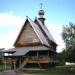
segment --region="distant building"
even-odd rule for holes
[[[35,67],[42,68],[48,68],[52,66],[56,66],[55,65],[57,62],[57,58],[56,60],[57,54],[56,49],[57,45],[55,41],[45,25],[45,18],[43,17],[45,12],[43,12],[45,11],[41,9],[38,14],[39,14],[39,18],[35,18],[35,20],[33,21],[28,17],[27,17],[25,22],[16,40],[15,44],[13,45],[16,47],[8,50],[3,51],[4,53],[8,53],[8,56],[5,56],[5,61],[6,65],[8,63],[9,65],[9,63],[14,67],[12,68],[17,69],[19,70],[25,67],[28,68],[32,68],[30,67],[35,68]]]

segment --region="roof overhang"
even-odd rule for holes
[[[49,50],[53,52],[57,52],[45,46],[34,46],[32,47],[25,47],[17,48],[13,48],[8,50],[2,51],[5,53],[14,53],[10,56],[23,56],[27,54],[28,52],[33,51],[42,51]]]

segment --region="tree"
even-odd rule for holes
[[[59,65],[65,65],[65,60],[66,56],[65,52],[66,53],[64,49],[63,51],[59,53],[58,59],[59,61]]]
[[[66,61],[71,62],[75,62],[75,24],[71,23],[69,23],[69,25],[64,26],[63,29],[62,36],[66,46],[65,57],[66,55],[65,59]]]

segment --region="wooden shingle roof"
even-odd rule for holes
[[[49,46],[49,45],[45,37],[36,23],[34,22],[29,18],[28,19],[28,20],[33,28],[39,39],[40,39],[41,43],[46,45]]]
[[[49,39],[50,40],[56,44],[56,42],[49,31],[48,30],[46,26],[42,24],[42,23],[37,17],[36,19],[37,21],[42,28],[45,33]]]
[[[32,47],[26,47],[20,48],[16,48],[16,52],[11,56],[21,56],[25,55],[30,51],[41,51],[42,49],[42,51],[46,50],[50,50],[50,49],[44,46],[36,46]]]
[[[5,53],[13,53],[10,51],[14,51],[14,53],[10,56],[22,56],[26,55],[29,51],[40,51],[49,50],[51,49],[50,48],[43,46],[35,46],[31,47],[26,47],[14,48],[3,51]],[[53,51],[55,50],[50,50],[52,51]]]

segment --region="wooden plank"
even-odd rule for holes
[[[41,63],[49,63],[49,61],[29,61],[26,63],[38,63],[36,64]]]
[[[40,41],[33,29],[29,24],[28,22],[24,29],[21,35],[19,41],[18,39],[18,43],[22,44],[31,43],[40,42]]]

